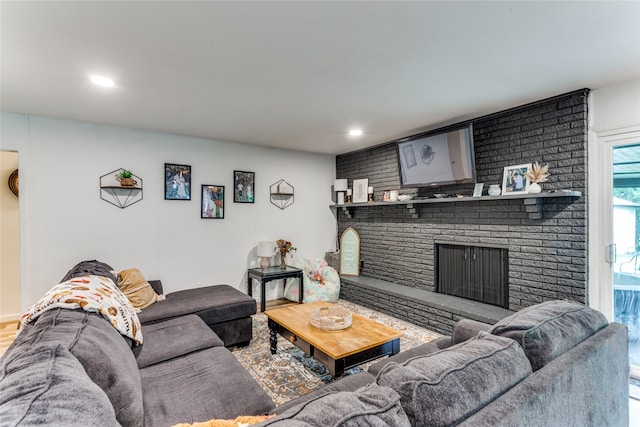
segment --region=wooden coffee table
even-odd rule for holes
[[[268,324],[270,332],[270,348],[272,355],[277,353],[277,334],[279,334],[309,355],[327,367],[332,377],[340,376],[345,370],[377,358],[398,353],[400,349],[400,338],[402,333],[372,320],[356,314],[352,314],[352,325],[347,329],[336,331],[326,331],[312,326],[310,322],[310,314],[315,309],[334,305],[323,301],[314,303],[295,305],[267,310],[263,313],[268,317]]]

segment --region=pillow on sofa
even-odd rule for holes
[[[399,397],[395,391],[387,387],[382,387],[373,383],[351,392],[333,392],[305,402],[288,410],[274,418],[255,426],[308,427],[337,427],[360,426],[383,427],[390,426],[399,427],[410,426],[409,421],[400,404]]]
[[[152,287],[143,276],[139,269],[135,268],[119,271],[117,285],[129,300],[135,309],[141,310],[158,301],[158,296]]]
[[[444,426],[456,425],[486,405],[518,383],[532,372],[530,364],[519,345],[512,340],[481,332],[476,336],[462,343],[434,353],[416,357],[400,364],[392,362],[383,367],[376,377],[377,384],[393,388],[400,396],[402,406],[412,425]]]
[[[534,371],[538,370],[567,350],[573,347],[609,324],[602,313],[578,303],[566,301],[550,301],[526,308],[497,322],[489,332],[495,335],[511,338],[520,344],[530,361]]]
[[[116,281],[117,281],[113,271],[112,267],[105,263],[95,260],[86,260],[88,261],[83,261],[77,264],[69,270],[65,276],[60,282],[61,283],[68,281],[76,277],[86,276],[90,275],[106,277],[112,280],[115,285]]]
[[[0,380],[2,384],[2,391],[0,395],[0,425],[6,426],[23,425],[45,425],[55,420],[55,424],[73,427],[90,425],[112,426],[119,425],[115,417],[114,410],[105,393],[88,377],[79,361],[62,345],[39,345],[27,348],[22,351],[14,351],[4,360],[0,370]]]

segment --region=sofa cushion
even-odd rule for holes
[[[438,351],[441,349],[431,342],[423,344],[401,352],[388,358],[385,358],[375,363],[368,368],[368,372],[372,375],[376,376],[385,365],[392,362],[401,363],[413,358],[433,353]]]
[[[49,345],[60,344],[66,347],[82,364],[87,374],[107,395],[115,411],[116,417],[120,424],[130,426],[142,426],[144,416],[141,384],[139,371],[129,343],[101,316],[79,310],[56,309],[45,312],[38,318],[34,327],[39,332],[33,342],[24,342],[25,345]]]
[[[160,322],[143,326],[145,340],[143,344],[133,349],[139,369],[196,351],[211,347],[224,345],[221,339],[196,315],[188,315]]]
[[[337,392],[323,395],[294,407],[272,419],[263,422],[255,426],[310,427],[335,427],[362,426],[381,427],[392,426],[397,427],[410,426],[409,421],[400,404],[400,397],[394,390],[371,383],[352,392]]]
[[[376,379],[377,384],[393,388],[399,393],[402,405],[412,425],[445,426],[457,424],[508,390],[532,372],[531,367],[522,349],[512,340],[480,332],[478,336],[444,350],[411,359],[401,364],[390,363],[383,367]]]
[[[160,363],[148,366],[140,370],[141,375],[145,410],[144,414],[146,426],[166,426],[178,423],[190,423],[217,418],[224,419],[231,419],[241,415],[253,415],[266,414],[275,407],[272,401],[230,351],[223,347],[211,347]]]
[[[143,309],[158,301],[158,296],[152,287],[143,276],[139,269],[135,268],[119,271],[117,279],[117,286],[129,300],[135,309]]]
[[[534,372],[566,351],[606,326],[608,322],[603,314],[579,303],[564,301],[550,301],[526,308],[496,323],[489,333],[496,335],[511,338],[521,345],[530,361]]]
[[[249,316],[256,314],[256,300],[228,285],[216,285],[168,293],[165,301],[160,301],[148,307],[138,314],[141,323],[151,323],[188,314],[197,314],[209,325]]]
[[[1,392],[0,397],[0,425],[5,426],[28,425],[49,425],[54,422],[58,425],[71,426],[84,426],[88,425],[113,426],[118,425],[113,408],[106,394],[88,377],[79,361],[63,346],[54,344],[32,346],[12,352],[4,359],[0,369]]]

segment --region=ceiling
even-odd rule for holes
[[[227,141],[332,154],[348,152],[585,87],[595,89],[640,77],[640,2],[395,2],[25,2],[0,1],[0,110],[41,115]],[[111,76],[117,84],[113,89],[98,88],[88,81],[90,73]],[[346,135],[351,127],[361,127],[365,134],[358,138]]]

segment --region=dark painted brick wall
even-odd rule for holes
[[[342,210],[338,210],[339,233],[349,226],[357,230],[361,238],[361,255],[364,265],[361,275],[434,292],[434,240],[505,245],[509,250],[509,309],[516,310],[550,299],[567,299],[587,303],[587,216],[586,194],[587,176],[587,104],[588,90],[584,89],[473,120],[477,177],[479,182],[485,182],[485,196],[489,184],[501,184],[504,166],[536,162],[548,163],[552,174],[548,182],[542,184],[543,192],[555,189],[572,189],[582,191],[584,197],[543,199],[543,220],[529,220],[522,200],[500,200],[422,204],[419,219],[413,219],[404,205],[375,206],[352,209],[353,217],[348,219]],[[337,177],[352,179],[368,178],[378,201],[384,189],[400,189],[395,142],[381,146],[336,156]],[[471,196],[474,184],[442,186],[436,190],[420,188],[418,195],[423,197],[433,193],[460,193]]]

